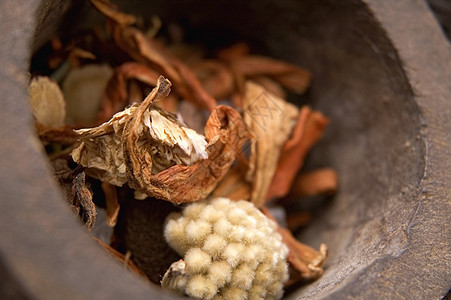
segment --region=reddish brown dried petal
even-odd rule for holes
[[[293,131],[291,139],[286,142],[282,150],[282,154],[280,158],[269,190],[266,199],[270,199],[274,197],[282,197],[287,195],[291,187],[295,177],[303,165],[305,157],[308,152],[321,137],[329,121],[326,117],[323,116],[320,112],[314,111],[307,107],[303,107],[299,115],[297,124]]]

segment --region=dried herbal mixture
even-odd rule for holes
[[[316,250],[296,240],[291,231],[309,222],[307,213],[288,213],[283,220],[274,218],[269,207],[289,198],[334,193],[337,187],[337,176],[333,169],[327,168],[299,174],[307,154],[321,137],[329,121],[325,116],[307,106],[298,107],[287,101],[287,93],[304,94],[312,81],[310,72],[286,62],[252,53],[247,43],[237,43],[207,56],[201,47],[185,44],[177,37],[163,37],[158,34],[161,24],[155,17],[150,28],[145,28],[141,19],[123,12],[106,0],[91,0],[92,6],[102,14],[107,26],[85,31],[74,37],[54,38],[33,59],[29,95],[37,132],[54,167],[54,173],[72,209],[88,230],[92,230],[98,243],[134,272],[169,290],[200,299],[278,299],[282,297],[284,287],[318,278],[323,272],[323,265],[327,257],[327,246],[323,244]],[[113,234],[99,231],[114,227]]]

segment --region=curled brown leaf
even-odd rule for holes
[[[233,108],[225,106],[218,106],[212,111],[205,128],[205,136],[209,143],[207,148],[208,158],[200,161],[190,166],[182,165],[175,165],[156,174],[151,173],[152,161],[149,154],[140,148],[138,131],[144,111],[153,100],[167,95],[169,87],[168,81],[160,80],[157,86],[148,98],[149,101],[145,100],[134,116],[126,125],[122,138],[124,155],[127,166],[127,176],[131,187],[140,192],[161,199],[176,203],[191,202],[206,198],[228,171],[241,147],[247,138],[247,132],[240,115]]]

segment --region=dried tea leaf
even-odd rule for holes
[[[88,168],[87,172],[92,176],[114,185],[121,186],[128,181],[125,160],[123,142],[123,136],[131,133],[125,133],[124,129],[131,119],[136,120],[133,134],[139,138],[139,147],[150,161],[148,170],[153,174],[160,172],[176,164],[191,165],[199,160],[206,159],[208,155],[205,149],[207,143],[204,137],[185,127],[177,121],[176,117],[155,107],[150,107],[150,104],[163,98],[169,94],[170,82],[163,79],[158,81],[157,86],[139,106],[135,105],[117,114],[108,122],[96,128],[77,130],[76,132],[81,134],[80,146],[72,152],[73,160]]]
[[[179,202],[194,201],[201,199],[210,193],[216,184],[225,174],[235,159],[236,153],[246,138],[246,130],[239,114],[230,107],[219,106],[212,112],[205,129],[208,147],[204,137],[198,134],[193,130],[185,127],[177,121],[176,117],[151,105],[157,101],[167,96],[170,89],[170,82],[160,76],[156,87],[139,106],[135,105],[128,109],[115,115],[112,120],[95,128],[76,130],[80,135],[80,145],[72,152],[72,156],[75,161],[88,168],[86,172],[92,176],[106,182],[120,186],[127,182],[136,190],[142,193],[169,201]]]
[[[33,78],[28,90],[29,92],[31,106],[33,115],[38,123],[46,127],[53,128],[61,127],[65,124],[66,112],[66,106],[63,95],[57,83],[46,77],[40,77]]]
[[[127,166],[129,185],[136,190],[151,196],[176,203],[190,202],[203,199],[210,194],[216,185],[228,171],[241,147],[247,138],[247,132],[240,116],[233,108],[225,106],[218,106],[212,111],[205,128],[205,135],[208,142],[207,152],[208,158],[197,162],[190,166],[178,164],[164,170],[156,174],[152,172],[154,162],[150,154],[143,145],[140,135],[142,124],[149,106],[154,100],[166,96],[169,92],[170,81],[160,78],[157,86],[140,106],[135,114],[128,122],[123,134],[124,155]],[[197,139],[198,135],[192,130],[190,139],[195,149],[199,152]],[[154,132],[155,136],[163,136],[158,134]]]
[[[248,181],[252,182],[252,187],[251,200],[257,207],[261,207],[264,203],[278,162],[282,147],[289,137],[294,126],[298,115],[298,109],[293,105],[268,93],[263,87],[251,82],[247,82],[243,106],[244,120],[247,127],[251,134],[251,152],[249,160],[249,166],[246,177]]]
[[[66,100],[67,110],[67,122],[69,125],[80,126],[90,126],[96,122],[97,117],[100,107],[102,96],[108,81],[113,73],[112,69],[107,65],[102,65],[90,64],[79,68],[71,70],[62,85],[63,89],[63,93]]]
[[[274,197],[282,197],[287,195],[292,185],[293,181],[300,169],[303,165],[305,157],[310,149],[321,137],[329,121],[330,120],[317,111],[313,111],[307,107],[303,107],[300,112],[296,126],[290,139],[285,144],[282,151],[282,155],[279,161],[269,190],[267,195],[267,199]]]
[[[86,187],[85,180],[86,176],[84,172],[77,174],[73,180],[72,195],[73,193],[72,207],[76,212],[81,220],[85,225],[88,230],[92,229],[95,223],[96,217],[96,209],[95,205],[92,200],[93,193]]]

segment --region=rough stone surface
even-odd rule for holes
[[[315,77],[307,98],[297,99],[300,104],[308,98],[312,106],[323,111],[332,121],[324,140],[313,150],[309,160],[310,167],[333,166],[340,172],[340,194],[325,206],[310,228],[299,237],[302,241],[315,247],[326,241],[331,251],[325,273],[320,279],[293,292],[288,298],[297,299],[440,299],[450,290],[451,266],[451,225],[450,160],[451,106],[449,100],[451,92],[451,49],[426,5],[422,0],[276,1],[263,0],[238,3],[222,0],[213,2],[187,1],[132,1],[122,1],[124,9],[132,13],[158,14],[165,20],[183,19],[193,27],[191,38],[217,40],[219,34],[224,33],[223,43],[241,38],[252,42],[255,50],[294,62],[311,70]],[[14,294],[23,298],[135,298],[151,298],[152,293],[159,293],[124,271],[98,249],[71,216],[50,173],[42,148],[33,132],[31,115],[26,99],[27,65],[31,49],[35,49],[55,32],[61,31],[57,23],[84,19],[95,22],[96,12],[88,14],[86,2],[81,1],[70,7],[58,0],[30,1],[27,5],[8,0],[0,3],[0,94],[0,191],[2,208],[0,213],[0,277],[10,280],[0,280],[0,296]],[[32,39],[35,19],[39,21],[38,34]],[[207,30],[194,30],[203,24],[208,24]],[[69,10],[69,17],[62,18],[64,10]]]

